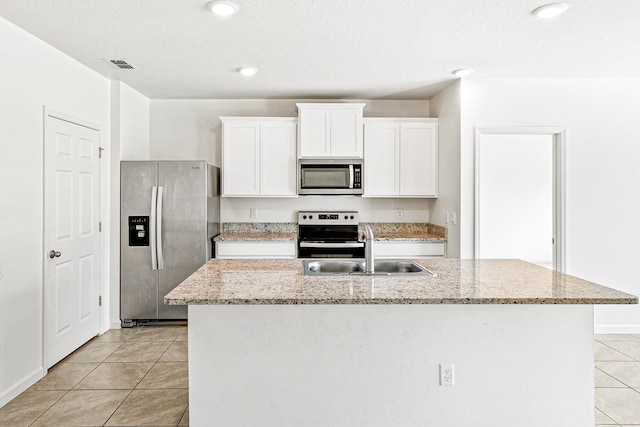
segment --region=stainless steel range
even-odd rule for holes
[[[364,258],[364,242],[358,241],[358,225],[359,219],[357,211],[300,211],[298,215],[298,258]]]

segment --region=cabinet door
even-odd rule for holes
[[[437,188],[437,123],[400,123],[400,196],[428,196],[435,197]]]
[[[260,146],[260,196],[297,196],[297,191],[296,183],[297,171],[296,144],[296,124],[290,121],[289,122],[265,122],[261,123]]]
[[[317,109],[307,110],[302,109],[299,115],[300,137],[300,157],[325,157],[330,155],[330,148],[329,144],[330,132],[330,110],[315,110]]]
[[[223,165],[222,169],[223,189],[223,196],[249,196],[259,194],[259,133],[260,127],[257,121],[245,122],[224,122],[223,127]]]
[[[330,114],[330,153],[332,157],[351,157],[362,158],[363,152],[362,121],[362,109],[354,109],[352,110],[333,110]]]
[[[399,125],[396,123],[366,123],[364,131],[364,196],[395,196],[399,194],[399,174],[398,169],[399,157]]]

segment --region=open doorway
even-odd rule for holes
[[[563,267],[562,257],[563,179],[563,133],[561,129],[487,128],[476,130],[475,238],[475,258],[516,258],[561,271]]]

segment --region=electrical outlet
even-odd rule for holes
[[[398,219],[402,219],[403,217],[403,209],[398,209],[396,214]]]
[[[448,224],[449,224],[450,220],[450,214],[447,210],[447,212],[445,212],[445,223]]]
[[[250,218],[254,219],[257,218],[257,209],[255,208],[250,208]]]
[[[452,216],[451,220],[454,225],[456,225],[457,221],[457,219],[456,212],[452,212]]]
[[[454,364],[440,364],[440,386],[454,386]]]

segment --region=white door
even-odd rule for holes
[[[101,266],[99,224],[99,131],[64,120],[46,114],[44,137],[44,274],[44,336],[45,370],[53,365],[99,333],[100,318],[99,311],[99,298]]]
[[[554,138],[553,134],[481,134],[477,147],[476,232],[476,258],[512,258],[521,259],[550,268],[558,268],[555,264],[555,251],[556,187],[555,179],[556,169]]]
[[[223,164],[222,173],[223,196],[254,196],[259,194],[259,136],[260,124],[256,121],[235,121],[231,122],[223,122],[223,135],[222,160]]]
[[[296,144],[296,124],[292,122],[267,121],[260,124],[260,196],[297,196],[297,191],[296,181],[297,173]]]
[[[399,193],[399,175],[398,168],[399,142],[400,136],[398,123],[365,123],[364,146],[364,159],[365,163],[364,174],[364,195],[369,197],[382,196],[397,196]]]

